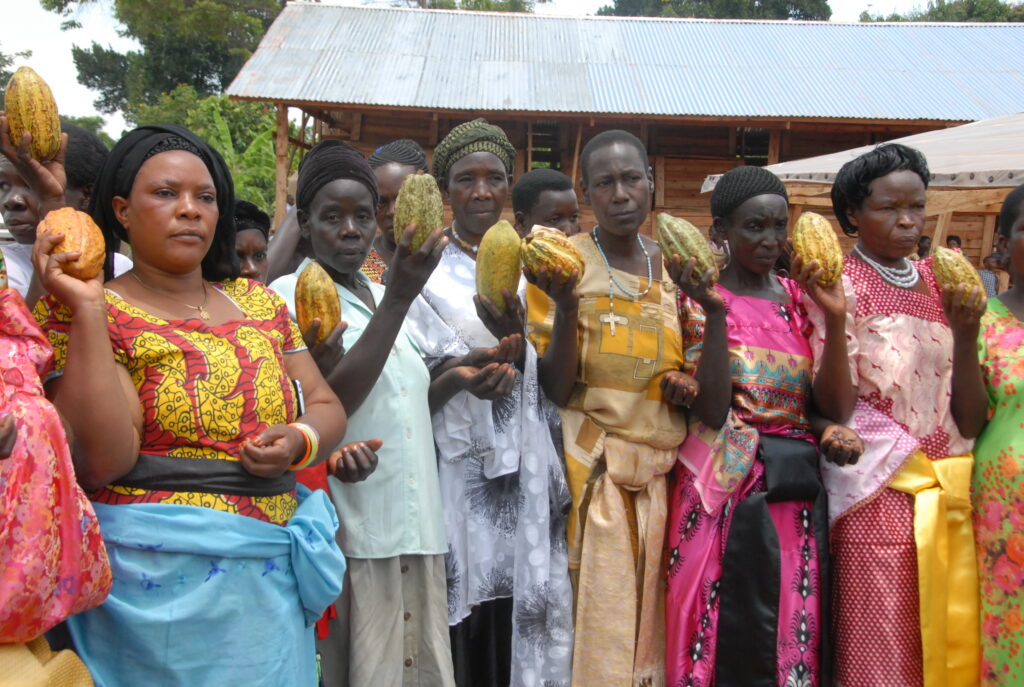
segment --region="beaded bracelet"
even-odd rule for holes
[[[300,431],[305,439],[306,450],[303,456],[292,464],[288,469],[295,471],[305,468],[315,460],[318,454],[319,448],[319,436],[316,430],[307,424],[295,422],[287,425]]]

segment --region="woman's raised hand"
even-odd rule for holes
[[[13,145],[10,139],[10,130],[9,121],[3,112],[0,112],[0,153],[12,163],[21,177],[39,199],[40,208],[45,211],[62,206],[64,193],[67,185],[67,180],[64,163],[68,139],[67,133],[61,133],[61,144],[55,159],[42,163],[32,157],[29,151],[31,134],[26,132],[17,146]]]
[[[974,286],[968,289],[966,284],[959,284],[954,288],[947,286],[942,287],[941,302],[954,338],[961,341],[976,341],[980,330],[980,320],[986,309],[987,303],[987,298],[980,287]]]
[[[80,280],[65,273],[62,268],[63,264],[72,262],[80,257],[80,252],[53,253],[54,248],[63,238],[64,234],[39,234],[32,248],[32,260],[35,272],[42,287],[74,312],[84,307],[102,306],[105,301],[102,269],[96,277],[88,280]]]
[[[420,293],[439,262],[448,240],[441,229],[435,229],[426,239],[415,253],[411,252],[411,243],[416,230],[415,224],[410,224],[405,230],[396,247],[393,261],[389,268],[385,296],[399,299],[404,303],[411,303]]]
[[[815,259],[806,264],[798,253],[794,253],[790,265],[790,276],[799,283],[814,302],[829,316],[846,318],[846,298],[841,279],[837,279],[834,283],[826,287],[820,285],[818,280],[824,275],[824,270]]]
[[[535,274],[523,269],[525,279],[545,293],[555,304],[556,308],[563,310],[570,310],[578,306],[579,298],[575,288],[579,278],[579,272],[575,269],[569,276],[560,270],[550,273],[547,267],[543,267]]]
[[[364,442],[355,442],[346,444],[331,454],[328,460],[328,472],[342,482],[351,483],[363,481],[374,472],[378,463],[376,452],[382,448],[383,441],[379,439],[372,439]]]
[[[686,296],[698,303],[707,314],[719,313],[724,312],[725,304],[722,296],[711,281],[715,270],[709,269],[696,283],[692,279],[696,265],[696,259],[691,257],[684,263],[679,255],[673,255],[665,263],[670,276]]]
[[[525,330],[525,311],[522,303],[518,297],[506,288],[502,290],[506,306],[504,311],[499,310],[495,303],[485,296],[475,295],[473,297],[477,315],[491,334],[498,339],[517,334],[522,335]]]
[[[314,318],[307,330],[302,333],[304,341],[322,375],[326,378],[337,366],[341,361],[345,353],[343,334],[349,324],[343,321],[338,324],[325,340],[317,344],[316,340],[323,322],[318,318]]]
[[[856,464],[865,449],[862,441],[855,431],[843,425],[831,424],[824,429],[819,441],[819,450],[829,462],[842,466]]]

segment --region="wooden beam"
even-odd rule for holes
[[[527,172],[533,169],[532,162],[533,164],[533,121],[527,123],[527,155],[526,170]]]
[[[286,208],[289,163],[288,152],[288,106],[282,103],[277,104],[276,121],[275,144],[275,200],[273,228],[279,227],[284,217]]]
[[[728,149],[725,154],[729,157],[732,157],[736,155],[737,138],[737,131],[736,127],[730,126],[728,130]]]
[[[645,122],[640,125],[640,138],[646,149],[650,150],[649,137],[649,125]]]
[[[776,164],[780,161],[781,147],[781,130],[777,129],[772,129],[770,132],[770,137],[767,158],[768,165]]]
[[[953,212],[946,212],[939,215],[936,227],[935,233],[932,238],[932,246],[945,246],[945,238],[952,224]]]
[[[997,215],[993,214],[989,214],[984,216],[983,225],[982,252],[979,258],[979,263],[983,264],[983,260],[994,251],[994,241]]]
[[[933,187],[928,190],[926,208],[929,216],[941,214],[947,212],[976,213],[998,213],[1005,197],[1013,189],[1009,188],[955,188]]]
[[[351,140],[356,142],[360,140],[362,120],[363,117],[361,113],[353,113],[352,117]]]
[[[663,208],[665,205],[665,157],[662,155],[655,155],[655,208]]]
[[[572,167],[572,182],[575,188],[578,176],[580,157],[580,151],[583,128],[583,124],[580,124],[577,130],[577,134],[575,144]]]
[[[439,123],[439,117],[435,111],[431,116],[429,128],[428,139],[429,146],[432,148],[437,145],[438,141]]]

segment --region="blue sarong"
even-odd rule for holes
[[[243,516],[200,507],[163,504],[94,505],[112,565],[114,584],[106,603],[67,620],[76,648],[98,687],[262,685],[278,687],[315,687],[317,678],[313,625],[341,591],[346,562],[334,539],[338,524],[335,509],[322,490],[313,492],[298,486],[299,507],[285,527]]]

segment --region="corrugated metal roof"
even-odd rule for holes
[[[437,109],[695,116],[883,119],[976,120],[1024,110],[1024,24],[842,24],[838,23],[578,17],[359,7],[300,2],[287,5],[272,26],[228,90],[229,95],[268,100]]]

